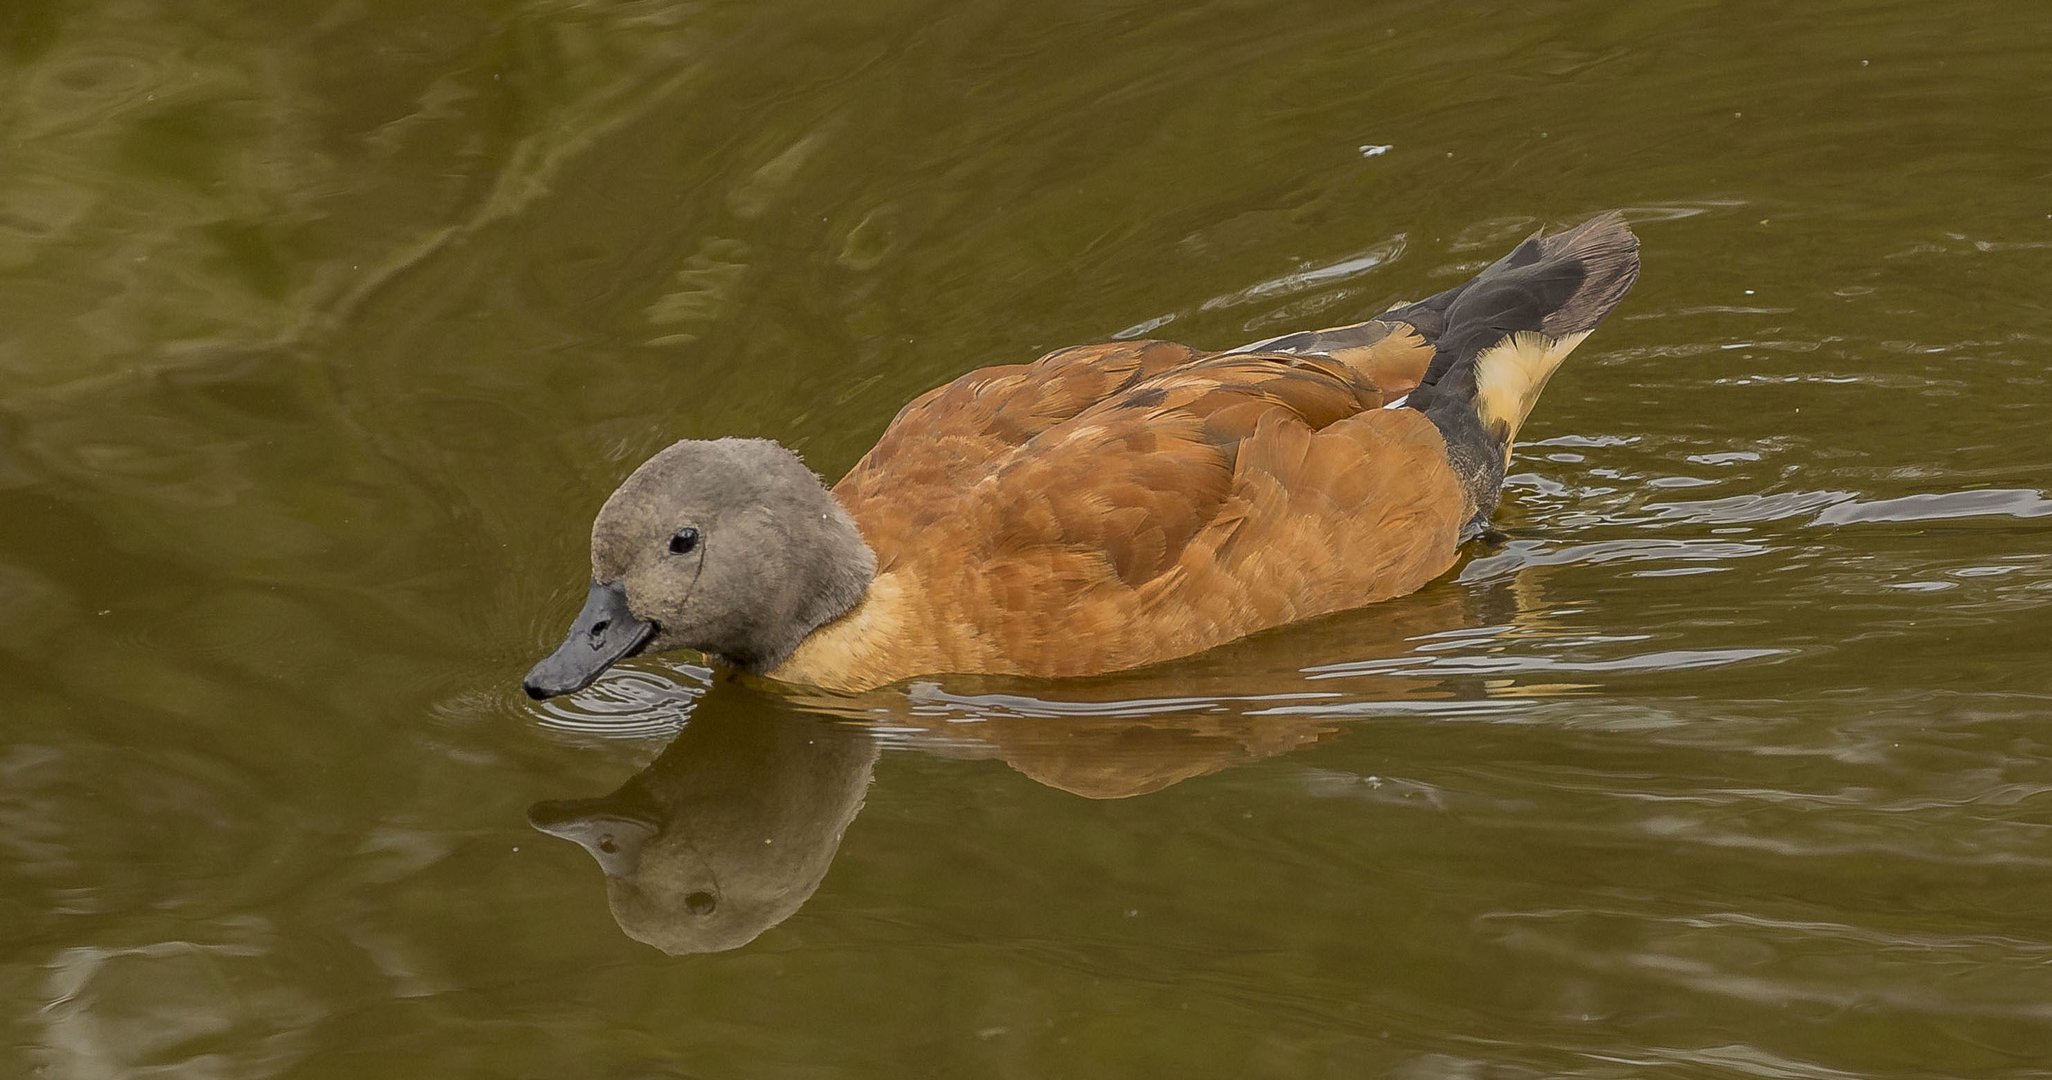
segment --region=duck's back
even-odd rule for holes
[[[1118,343],[1061,350],[1029,365],[976,371],[907,405],[874,449],[835,488],[877,554],[879,611],[862,620],[859,665],[879,681],[933,671],[1001,672],[1053,677],[1123,669],[1194,653],[1261,629],[1409,592],[1451,566],[1465,506],[1439,431],[1418,411],[1381,408],[1414,386],[1434,353],[1402,324],[1373,324],[1324,354],[1206,353],[1163,342]],[[839,650],[812,648],[793,659],[818,664]],[[856,625],[823,628],[824,645]],[[822,669],[811,681],[843,682]]]

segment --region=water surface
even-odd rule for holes
[[[2051,13],[2030,4],[1647,4],[768,2],[263,3],[12,0],[0,34],[0,675],[9,689],[0,777],[0,1072],[53,1077],[671,1076],[2024,1077],[2052,1073],[2052,456],[2045,439],[2052,284]],[[1418,594],[1150,671],[1060,685],[945,677],[841,699],[716,678],[682,658],[641,660],[569,703],[530,704],[517,682],[579,604],[588,518],[627,469],[676,437],[775,436],[831,477],[855,461],[907,398],[968,368],[1122,333],[1217,346],[1359,316],[1455,282],[1530,231],[1622,206],[1645,241],[1645,277],[1534,413],[1499,520],[1510,536]]]

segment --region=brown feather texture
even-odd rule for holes
[[[726,497],[819,525],[751,533],[747,545],[722,545],[746,515],[695,493],[733,483],[718,464],[781,448],[732,440],[678,443],[636,471],[595,524],[592,620],[575,628],[534,693],[562,692],[565,650],[628,626],[653,648],[689,647],[778,679],[839,691],[858,691],[926,673],[982,673],[1054,678],[1117,671],[1191,655],[1257,631],[1406,594],[1452,568],[1461,542],[1493,508],[1511,438],[1561,360],[1620,300],[1637,275],[1637,240],[1614,214],[1554,236],[1532,238],[1463,286],[1359,324],[1285,335],[1219,354],[1154,340],[1063,348],[1031,363],[975,370],[912,401],[825,499],[777,485]],[[776,582],[782,611],[811,612],[867,574],[867,587],[824,622],[795,628],[753,611],[750,590]],[[705,544],[678,553],[684,525]]]
[[[1357,369],[1325,356],[1214,354],[1153,342],[1071,348],[1003,376],[977,372],[905,411],[883,441],[833,489],[878,556],[880,596],[894,617],[923,631],[879,639],[860,617],[821,629],[773,676],[843,686],[925,672],[983,672],[1055,677],[1122,669],[1196,652],[1260,629],[1409,592],[1451,566],[1463,504],[1437,430],[1416,411],[1382,410],[1387,398]],[[1006,423],[1015,401],[1032,402],[1031,423]]]

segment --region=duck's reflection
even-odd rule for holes
[[[528,813],[535,829],[579,843],[599,862],[613,916],[626,934],[674,955],[737,949],[795,912],[817,889],[838,849],[842,834],[860,809],[876,755],[876,744],[866,733],[850,725],[799,715],[757,716],[722,704],[723,695],[712,694],[656,761],[605,797],[537,803]]]
[[[1536,633],[1529,587],[1434,590],[1359,613],[1264,635],[1176,664],[1113,677],[1051,684],[992,678],[953,678],[854,696],[811,694],[790,687],[763,694],[743,685],[715,685],[698,700],[687,724],[655,762],[605,798],[538,803],[529,813],[534,827],[582,845],[602,867],[613,916],[628,935],[676,955],[738,948],[795,912],[817,889],[865,795],[880,741],[941,756],[1000,760],[1037,782],[1092,799],[1119,799],[1157,792],[1188,779],[1300,749],[1336,732],[1347,718],[1371,713],[1482,709],[1574,687],[1444,675],[1447,647],[1486,652],[1503,632]]]

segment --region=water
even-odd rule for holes
[[[783,3],[274,3],[12,0],[0,28],[0,679],[9,687],[0,770],[0,1073],[51,1077],[674,1076],[2020,1077],[2052,1074],[2052,667],[2052,475],[2045,440],[2052,239],[2045,52],[2052,15],[2031,4],[1636,5]],[[1539,405],[1499,519],[1511,538],[1412,598],[1278,632],[1160,670],[1059,685],[945,677],[842,700],[713,677],[681,660],[645,660],[567,704],[530,704],[516,683],[578,605],[588,518],[624,471],[672,438],[742,432],[784,439],[830,476],[854,462],[905,399],[972,366],[1129,331],[1223,347],[1443,288],[1532,229],[1623,206],[1646,242],[1644,280]]]

